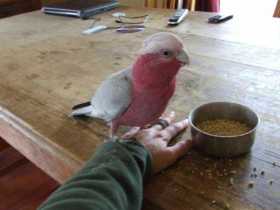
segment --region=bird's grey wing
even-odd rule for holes
[[[132,87],[131,74],[132,68],[130,67],[122,71],[116,73],[112,75],[104,81],[102,83],[92,98],[91,103],[92,109],[91,116],[103,119],[106,121],[110,121],[114,119],[124,112],[127,108],[131,102],[132,96]]]

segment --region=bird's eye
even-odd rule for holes
[[[163,54],[165,57],[170,57],[172,53],[170,51],[166,50],[165,51],[164,49]]]

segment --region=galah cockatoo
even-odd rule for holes
[[[152,35],[145,40],[141,49],[133,65],[108,77],[100,86],[95,93],[90,102],[88,102],[74,106],[73,111],[71,115],[75,117],[80,116],[85,116],[102,119],[111,124],[110,137],[114,135],[120,125],[132,126],[137,127],[141,127],[154,122],[160,117],[165,110],[168,103],[175,90],[176,80],[176,75],[181,67],[189,63],[189,55],[184,51],[182,42],[173,33],[161,32]]]

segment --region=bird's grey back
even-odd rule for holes
[[[128,68],[111,75],[105,80],[101,84],[92,98],[91,103],[93,110],[91,116],[103,119],[108,122],[109,122],[116,118],[126,110],[131,102],[132,94],[132,74],[131,76],[132,70],[132,66],[128,67]]]

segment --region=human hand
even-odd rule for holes
[[[127,137],[125,138],[131,137],[135,138],[138,142],[142,144],[150,153],[152,157],[152,169],[153,173],[156,173],[167,167],[171,165],[179,158],[185,154],[189,151],[192,145],[192,140],[183,139],[178,142],[174,145],[170,146],[168,145],[172,138],[178,135],[182,131],[187,128],[188,124],[188,120],[187,119],[174,123],[173,122],[175,118],[175,112],[171,112],[168,116],[160,118],[166,120],[170,125],[164,129],[163,129],[162,125],[156,124],[149,128],[145,129],[139,130],[133,133],[133,129],[123,136]]]

